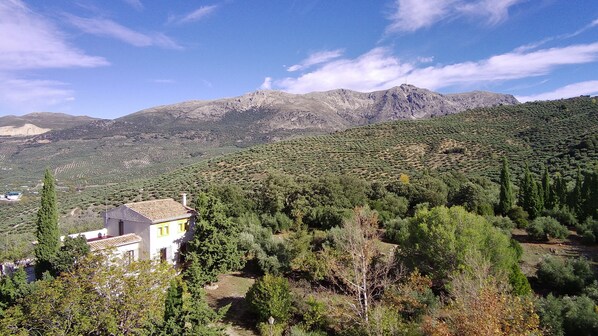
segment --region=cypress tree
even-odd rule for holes
[[[540,200],[538,194],[538,187],[536,182],[533,178],[530,171],[527,162],[525,168],[523,179],[522,179],[519,192],[519,204],[529,215],[531,219],[536,218],[539,214],[541,210],[540,203],[539,205]]]
[[[567,186],[561,174],[559,172],[555,175],[553,187],[553,193],[552,191],[554,201],[553,208],[559,206],[564,206],[568,204],[567,199],[568,195]]]
[[[551,209],[552,209],[551,202],[551,184],[550,177],[547,166],[544,166],[543,177],[542,175],[542,180],[543,202],[544,208]]]
[[[581,212],[580,221],[590,217],[594,217],[598,218],[598,169],[593,171],[587,171],[584,175],[583,183],[581,189],[581,202],[580,206]]]
[[[60,249],[60,235],[58,227],[58,218],[55,185],[55,181],[49,169],[46,168],[41,196],[41,205],[37,215],[37,225],[36,232],[37,244],[34,251],[36,259],[35,269],[36,277],[40,280],[44,272],[48,271],[52,272],[52,263],[55,259]]]
[[[511,180],[508,162],[506,157],[504,157],[501,171],[500,180],[500,192],[498,208],[498,212],[503,215],[506,215],[513,206],[514,204],[514,200]]]
[[[164,324],[162,335],[182,335],[185,325],[183,306],[183,294],[184,290],[182,282],[177,279],[172,280],[168,289],[165,301]]]
[[[582,176],[580,168],[578,166],[576,179],[575,181],[575,185],[568,198],[569,207],[578,218],[581,214],[582,198],[582,192],[581,194],[582,186]]]

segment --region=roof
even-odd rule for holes
[[[135,234],[131,233],[120,236],[111,237],[89,241],[87,242],[90,247],[91,251],[103,250],[109,248],[122,246],[135,243],[141,242],[142,238]]]
[[[145,217],[155,223],[168,220],[187,218],[192,215],[193,210],[172,199],[157,199],[159,200],[154,200],[131,203],[124,204],[124,207],[128,208]]]

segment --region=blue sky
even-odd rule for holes
[[[203,100],[237,96],[259,89],[268,89],[299,93],[345,88],[361,91],[381,90],[405,83],[444,93],[483,90],[513,94],[522,101],[551,99],[598,93],[598,1],[590,0],[297,0],[226,0],[204,1],[180,0],[34,0],[0,0],[0,115],[47,111],[108,118],[115,118],[149,107],[195,99]]]

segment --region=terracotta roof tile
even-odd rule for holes
[[[154,222],[189,217],[191,216],[191,209],[172,199],[161,199],[157,200],[152,200],[125,204],[124,206],[138,213]]]
[[[135,234],[131,233],[126,235],[105,238],[92,241],[88,241],[88,245],[90,246],[91,251],[103,250],[104,249],[121,246],[136,243],[141,242],[142,238]]]

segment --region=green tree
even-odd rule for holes
[[[216,282],[218,274],[237,269],[243,265],[242,252],[238,247],[238,238],[240,231],[236,223],[226,216],[222,203],[215,196],[202,194],[198,197],[196,204],[197,216],[193,237],[189,242],[185,258],[190,264],[185,273],[190,286],[203,286],[208,283]]]
[[[5,275],[0,277],[0,315],[2,314],[3,310],[10,306],[14,304],[20,299],[27,295],[31,291],[31,286],[27,282],[27,276],[23,268],[18,268],[10,275]]]
[[[4,319],[0,320],[0,334],[5,335],[27,334],[32,335],[137,335],[152,334],[155,330],[155,321],[161,321],[164,314],[164,307],[167,285],[174,276],[175,271],[170,265],[156,261],[139,261],[128,263],[119,258],[113,258],[108,254],[93,253],[82,259],[73,271],[64,273],[54,279],[37,281],[31,294],[27,295],[16,305],[6,310]]]
[[[510,242],[510,238],[499,229],[492,226],[484,217],[467,212],[464,208],[457,206],[451,208],[437,207],[430,210],[422,209],[416,212],[415,216],[408,220],[407,226],[399,237],[399,252],[409,267],[419,269],[422,273],[430,275],[434,281],[446,281],[453,272],[469,267],[466,258],[478,258],[490,260],[493,272],[508,274],[512,271],[513,265],[517,263],[517,256]]]
[[[553,207],[551,203],[551,199],[553,199],[552,195],[552,189],[549,172],[547,166],[544,166],[541,185],[543,193],[544,208],[550,209],[554,208]]]
[[[552,208],[556,208],[558,206],[564,206],[568,204],[568,192],[566,183],[563,178],[563,177],[560,173],[556,173],[554,177],[553,190],[552,194],[551,203]]]
[[[581,206],[583,201],[582,198],[582,186],[583,180],[581,171],[578,166],[575,182],[574,188],[569,195],[568,202],[570,208],[576,215],[579,219],[581,212]]]
[[[598,168],[593,171],[589,171],[585,173],[581,190],[580,219],[580,221],[593,217],[598,219]]]
[[[514,196],[510,174],[508,162],[506,157],[504,157],[500,177],[500,190],[498,208],[498,213],[506,216],[514,205]]]
[[[35,269],[36,277],[40,280],[44,272],[52,270],[52,263],[55,259],[60,249],[60,235],[58,227],[58,217],[56,196],[55,187],[55,181],[49,169],[46,168],[41,195],[41,205],[37,215],[37,223],[36,232],[37,244],[34,251],[36,259]]]
[[[252,309],[258,316],[260,322],[268,321],[269,317],[273,317],[276,323],[286,324],[291,316],[292,300],[289,283],[286,278],[266,274],[265,276],[257,280],[247,293],[246,299]]]
[[[91,251],[85,237],[80,235],[74,238],[68,236],[64,238],[63,244],[52,263],[52,273],[56,275],[65,272],[71,271],[79,259],[85,256]]]
[[[166,295],[164,313],[164,322],[162,332],[163,335],[182,335],[185,329],[185,319],[183,301],[184,290],[182,281],[178,279],[172,279]]]
[[[522,178],[519,190],[519,198],[518,202],[521,207],[530,215],[530,219],[534,219],[539,215],[541,210],[541,206],[538,191],[538,186],[531,174],[529,167],[526,162],[523,179]]]

